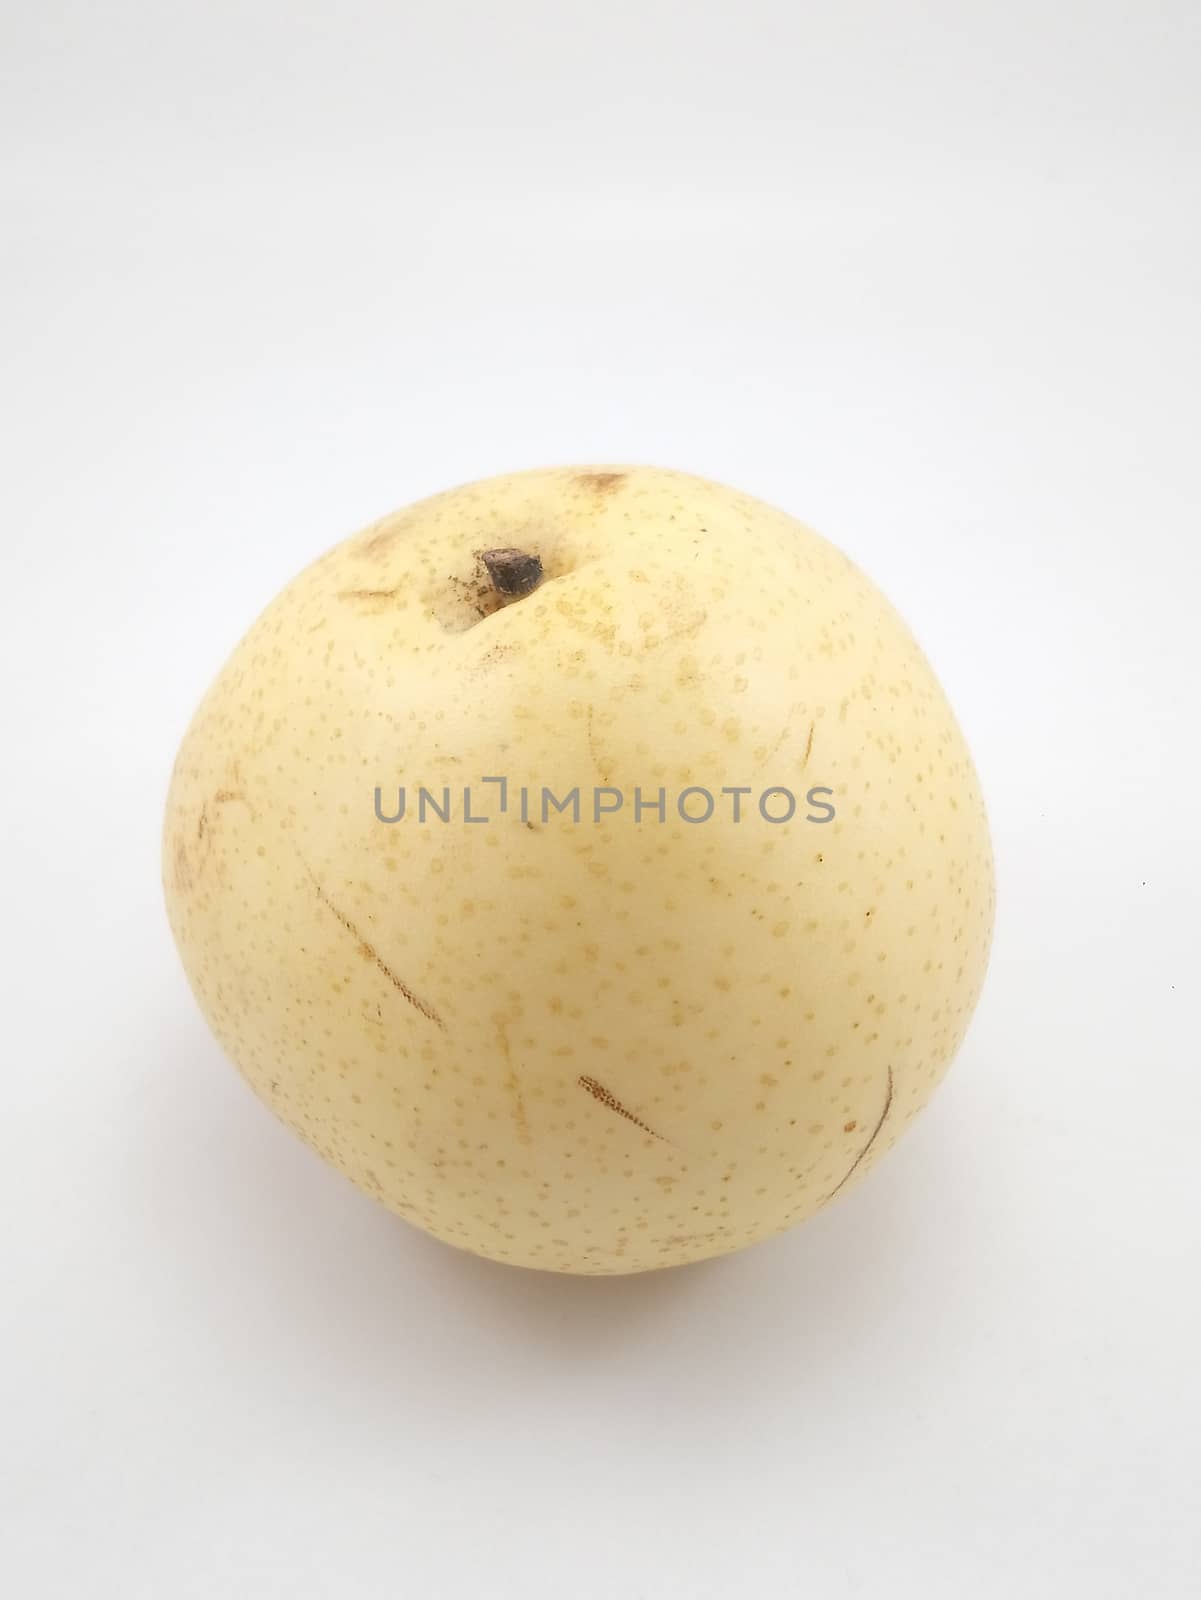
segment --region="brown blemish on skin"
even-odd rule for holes
[[[306,862],[301,860],[320,900],[356,941],[360,955],[365,959],[372,961],[381,973],[405,1000],[424,1016],[445,1031],[446,1025],[434,1007],[417,995],[388,965],[352,921],[332,901]]]
[[[451,573],[447,580],[471,611],[476,621],[482,620],[500,608],[503,602],[486,580],[467,581]],[[455,631],[462,631],[475,624],[471,622],[464,624],[459,621]],[[449,622],[444,618],[444,626],[450,626]]]
[[[611,494],[625,481],[627,474],[620,472],[593,472],[577,474],[574,479],[575,484],[604,496]]]
[[[246,806],[252,817],[256,816],[250,803],[240,791],[233,789],[219,789],[214,794],[213,799],[215,804],[219,806],[232,803],[240,803]]]
[[[513,1117],[519,1143],[529,1146],[531,1139],[525,1102],[519,1079],[511,1059],[506,1023],[504,1019],[497,1019],[498,1042],[507,1070],[504,1086],[511,1099]]]
[[[192,874],[183,837],[177,838],[174,860],[174,867],[176,886],[182,892],[189,892],[192,886]]]
[[[181,891],[187,892],[203,874],[213,849],[214,839],[213,820],[210,816],[208,802],[203,802],[196,822],[196,849],[193,855],[189,856],[184,836],[181,832],[177,839],[174,859],[175,881]],[[218,791],[214,798],[214,804],[220,804],[225,791]],[[229,798],[242,798],[231,794]]]
[[[894,1087],[893,1072],[890,1064],[887,1070],[887,1089],[883,1107],[878,1120],[869,1138],[844,1176],[822,1203],[826,1203],[833,1198],[849,1180],[867,1156],[880,1133],[888,1116],[892,1104]],[[856,1124],[852,1123],[848,1126],[853,1129]]]
[[[476,670],[483,671],[517,655],[519,651],[510,643],[491,645],[478,659],[476,666]]]
[[[577,1081],[579,1086],[584,1089],[605,1107],[629,1121],[652,1137],[667,1142],[663,1137],[634,1114],[625,1108],[611,1092],[591,1076],[581,1075]]]
[[[756,774],[769,763],[779,750],[791,726],[793,715],[798,708],[794,703],[789,708],[782,727],[777,737],[771,747],[757,763],[753,770]]]
[[[253,822],[258,820],[258,814],[244,792],[240,760],[234,760],[231,769],[231,786],[221,787],[214,792],[212,799],[214,806],[219,807],[235,803],[244,804]]]
[[[399,591],[398,586],[390,589],[351,589],[336,592],[336,598],[341,601],[388,601],[396,598]]]

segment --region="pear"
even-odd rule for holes
[[[993,870],[986,817],[969,753],[939,684],[901,619],[845,555],[785,513],[728,488],[674,471],[622,466],[537,470],[466,485],[388,516],[332,549],[283,590],[238,646],[196,713],[175,763],[166,810],[163,864],[168,916],[192,989],[220,1044],[274,1113],[365,1191],[438,1238],[502,1262],[574,1273],[617,1274],[698,1261],[762,1240],[808,1217],[864,1178],[927,1102],[963,1038],[984,978],[993,920]]]

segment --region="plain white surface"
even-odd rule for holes
[[[229,4],[169,6],[5,5],[3,127],[5,914],[0,924],[7,995],[0,1150],[0,1587],[22,1600],[306,1597],[1063,1597],[1172,1600],[1198,1593],[1199,1260],[1198,435],[1201,14],[1191,0],[888,4]],[[157,839],[168,767],[196,700],[255,612],[320,549],[389,508],[470,477],[543,463],[636,459],[703,472],[783,505],[844,545],[905,612],[942,676],[977,756],[996,831],[1001,904],[992,973],[966,1049],[923,1121],[870,1181],[796,1234],[725,1262],[647,1278],[582,1282],[504,1270],[445,1250],[374,1207],[276,1125],[220,1057],[189,996],[161,911]]]

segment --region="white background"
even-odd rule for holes
[[[4,1032],[0,1150],[0,1587],[15,1598],[504,1597],[538,1600],[888,1596],[1170,1600],[1199,1593],[1199,1227],[1198,444],[1201,10],[1190,0],[651,3],[15,4],[2,6],[3,349]],[[870,1181],[792,1236],[715,1264],[629,1280],[568,1280],[500,1268],[446,1250],[386,1215],[290,1138],[221,1059],[188,994],[162,912],[157,839],[169,763],[197,699],[248,622],[293,573],[335,539],[391,508],[473,476],[571,462],[644,461],[702,472],[784,505],[845,547],[901,607],[927,648],[974,747],[995,824],[1001,903],[991,978],[963,1055],[923,1121]]]

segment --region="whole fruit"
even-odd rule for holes
[[[984,976],[993,918],[993,877],[986,819],[970,757],[939,685],[903,622],[847,557],[782,512],[722,486],[671,471],[610,467],[533,471],[461,487],[389,516],[333,549],[291,583],[251,628],[201,704],[176,760],[166,813],[163,866],[169,918],[195,995],[222,1045],[275,1113],[361,1187],[439,1238],[501,1261],[574,1273],[622,1273],[694,1261],[759,1241],[806,1217],[864,1177],[926,1102],[963,1037]]]

